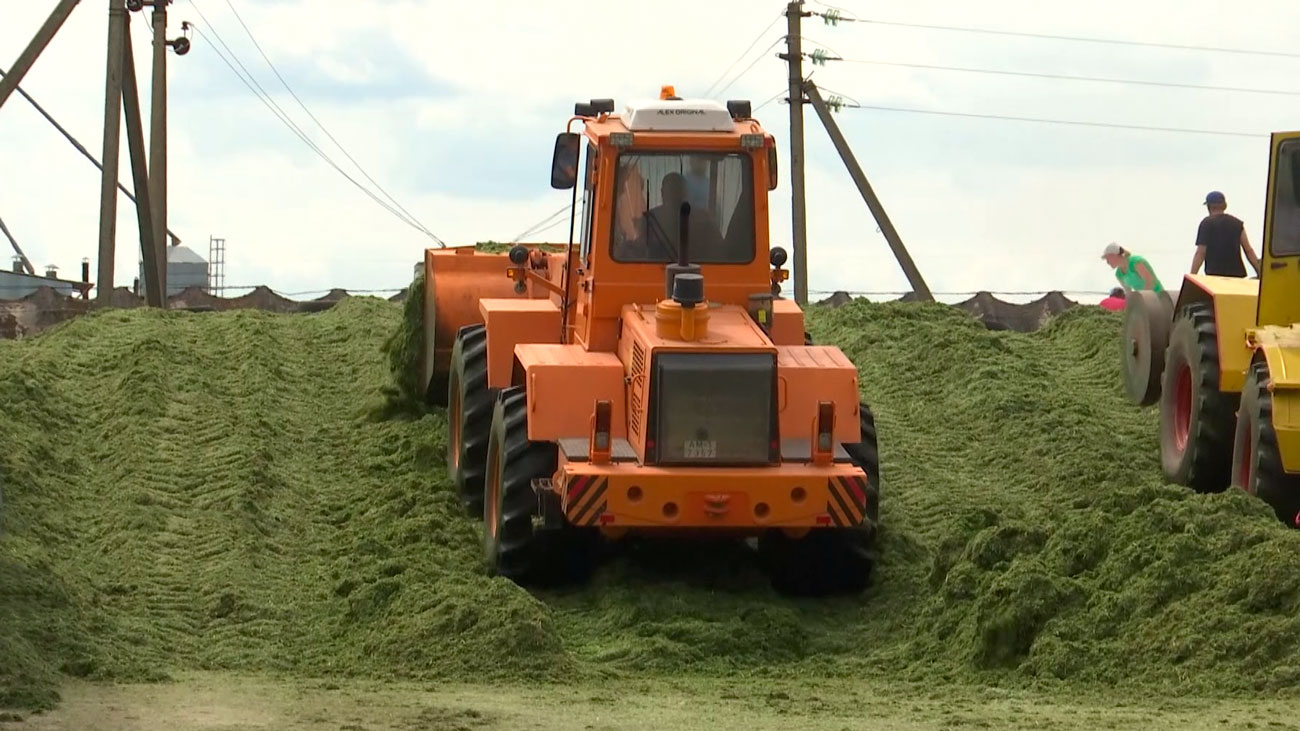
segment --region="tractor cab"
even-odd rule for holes
[[[665,282],[668,265],[689,266],[702,277],[707,302],[749,306],[754,295],[771,295],[788,275],[782,268],[786,252],[769,247],[767,195],[777,184],[777,153],[773,137],[751,118],[750,102],[678,98],[671,86],[664,86],[658,99],[629,101],[621,115],[613,113],[613,100],[599,99],[577,104],[570,124],[582,122],[582,133],[567,131],[557,136],[552,166],[552,188],[574,190],[574,226],[577,250],[573,256],[576,303],[569,321],[574,340],[596,350],[614,350],[619,312],[627,304],[651,305],[673,295]],[[766,313],[767,303],[754,305]]]

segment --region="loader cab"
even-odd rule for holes
[[[768,232],[768,192],[776,187],[776,150],[773,138],[750,116],[749,102],[679,99],[667,86],[659,99],[630,102],[619,116],[608,99],[576,105],[573,121],[582,121],[582,134],[566,133],[558,138],[552,168],[552,187],[574,187],[576,252],[572,281],[574,306],[566,318],[571,323],[573,339],[591,350],[613,350],[621,308],[628,304],[653,304],[664,297],[665,267],[679,259],[684,233],[690,262],[700,265],[709,302],[745,305],[751,295],[771,291]]]
[[[1262,326],[1288,326],[1300,322],[1300,131],[1273,134],[1269,176],[1269,192],[1266,203],[1262,264],[1256,324]]]

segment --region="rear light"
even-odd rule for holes
[[[609,461],[611,449],[611,433],[612,409],[611,402],[607,400],[597,400],[592,418],[592,429],[590,441],[589,452],[591,462],[595,464],[605,464]]]
[[[833,439],[835,415],[833,402],[822,401],[818,403],[817,417],[815,422],[812,446],[812,460],[814,464],[823,465],[830,463],[833,455]]]
[[[824,451],[829,451],[832,446],[832,439],[834,420],[834,406],[832,402],[819,402],[818,414],[817,445],[819,450]]]

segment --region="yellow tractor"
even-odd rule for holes
[[[1234,485],[1266,501],[1285,524],[1300,528],[1300,166],[1300,131],[1272,134],[1264,226],[1262,269],[1257,279],[1187,274],[1171,310],[1152,293],[1141,293],[1127,307],[1125,329],[1125,367],[1129,396],[1138,402],[1159,400],[1162,468],[1167,479],[1202,492],[1217,492]]]

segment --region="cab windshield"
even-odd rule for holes
[[[635,152],[621,155],[617,163],[616,188],[611,254],[615,261],[638,263],[666,263],[678,260],[681,243],[681,203],[689,203],[688,225],[688,256],[692,263],[750,263],[755,253],[752,166],[749,156],[741,153],[681,153]]]
[[[1281,145],[1277,172],[1270,253],[1276,257],[1300,255],[1300,140],[1288,140]]]

